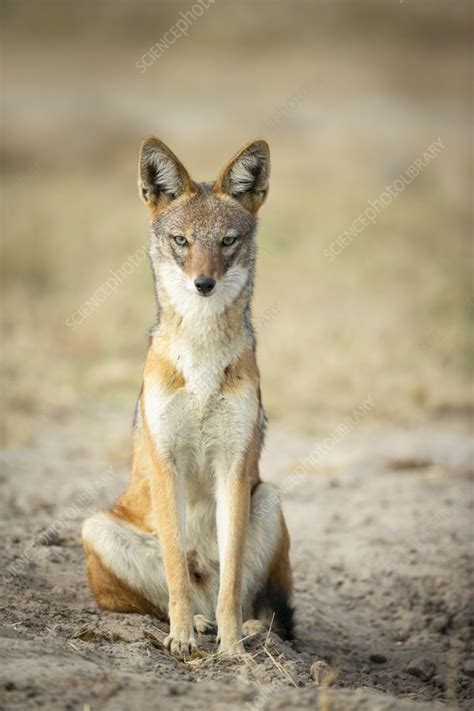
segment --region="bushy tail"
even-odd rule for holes
[[[258,593],[254,601],[254,616],[269,625],[273,631],[279,635],[283,640],[290,640],[294,639],[294,608],[290,603],[287,592],[283,586],[269,581],[259,594]]]

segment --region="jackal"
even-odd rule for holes
[[[267,196],[269,177],[269,147],[263,139],[249,143],[232,158],[213,183],[195,183],[172,151],[159,139],[150,136],[142,142],[139,159],[139,192],[150,210],[151,258],[158,309],[157,323],[152,330],[134,422],[132,471],[128,487],[109,512],[99,512],[84,522],[83,535],[90,584],[98,605],[107,610],[152,614],[170,622],[170,632],[164,643],[171,653],[183,659],[196,649],[195,632],[210,631],[216,621],[220,652],[242,653],[242,622],[253,617],[273,622],[273,629],[288,638],[292,633],[292,578],[289,561],[289,537],[276,489],[259,478],[259,458],[264,439],[265,415],[262,406],[251,309],[256,251],[256,213]]]

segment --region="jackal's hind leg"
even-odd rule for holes
[[[86,554],[89,580],[94,596],[99,606],[108,610],[120,612],[136,612],[144,614],[152,614],[164,620],[167,620],[168,593],[157,536],[147,533],[109,513],[100,512],[86,520],[83,527],[83,543]]]
[[[194,628],[198,634],[215,634],[217,629],[216,621],[208,618],[201,614],[195,614],[194,617]]]

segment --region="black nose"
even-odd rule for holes
[[[207,295],[211,293],[214,288],[216,283],[214,279],[210,277],[204,276],[200,276],[195,279],[194,283],[198,292],[203,295]]]

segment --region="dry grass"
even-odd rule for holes
[[[197,178],[211,178],[238,146],[256,134],[268,137],[274,157],[270,200],[262,211],[255,311],[265,400],[270,416],[314,433],[326,430],[371,393],[376,404],[372,417],[410,419],[432,413],[457,411],[468,406],[470,285],[468,114],[469,65],[466,4],[443,9],[418,1],[381,9],[379,3],[346,4],[293,3],[295,12],[282,4],[255,3],[251,24],[243,4],[218,3],[143,75],[134,67],[137,60],[167,30],[180,7],[145,4],[144,16],[126,2],[112,19],[107,4],[84,4],[75,21],[67,23],[57,4],[42,3],[39,16],[31,3],[6,4],[4,170],[3,349],[7,439],[17,442],[33,437],[38,416],[62,417],[96,402],[131,408],[139,385],[147,332],[155,315],[149,266],[145,261],[74,331],[65,322],[146,240],[146,217],[135,190],[135,156],[142,134],[158,133],[174,148]],[[324,254],[329,244],[439,135],[447,148],[332,263]],[[305,93],[287,108],[288,98]],[[380,41],[366,43],[367,32]]]

